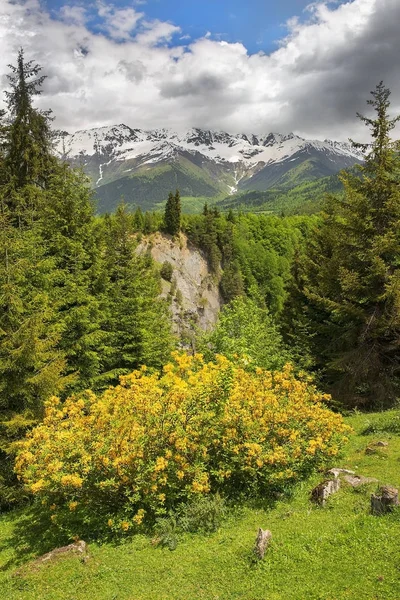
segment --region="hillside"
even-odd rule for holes
[[[294,214],[304,214],[316,212],[320,209],[325,198],[326,194],[338,194],[343,191],[343,187],[338,175],[330,175],[332,176],[318,178],[311,180],[306,180],[302,183],[290,188],[277,188],[273,187],[265,191],[250,191],[238,193],[217,201],[217,206],[222,210],[236,209],[245,212],[258,212]]]
[[[158,207],[165,201],[169,191],[178,188],[182,197],[194,200],[195,210],[191,209],[189,200],[184,205],[191,213],[199,209],[195,198],[207,199],[212,202],[227,196],[248,191],[264,192],[271,189],[290,190],[299,185],[337,174],[341,169],[349,168],[362,160],[362,155],[349,144],[331,141],[306,140],[292,133],[287,135],[272,133],[267,135],[241,134],[234,135],[224,132],[206,131],[195,129],[180,133],[165,129],[144,131],[121,124],[116,126],[79,131],[71,135],[65,132],[58,138],[57,152],[60,157],[67,160],[74,166],[81,166],[91,179],[98,202],[98,212],[103,213],[113,211],[122,198],[132,207],[139,206],[147,211]]]
[[[3,596],[9,600],[85,600],[92,598],[99,600],[199,600],[203,599],[242,600],[326,600],[398,600],[400,595],[398,529],[398,514],[376,517],[369,514],[369,496],[378,484],[372,483],[353,488],[344,482],[338,493],[330,498],[324,508],[314,507],[309,500],[310,489],[321,480],[322,474],[317,474],[298,487],[291,498],[281,498],[271,503],[267,500],[230,509],[228,516],[216,532],[206,535],[199,533],[179,535],[176,551],[151,545],[151,536],[139,535],[117,544],[89,544],[90,559],[85,563],[78,558],[64,556],[40,566],[28,561],[61,543],[43,534],[31,521],[29,510],[3,515],[0,519],[0,584]],[[398,463],[400,456],[400,439],[398,427],[398,411],[384,414],[357,415],[347,419],[355,430],[344,457],[331,465],[349,468],[364,476],[376,478],[382,483],[400,486]],[[263,562],[254,564],[251,551],[259,526],[272,530],[273,540]],[[382,439],[389,445],[368,455],[366,449]],[[370,433],[365,435],[368,426]]]

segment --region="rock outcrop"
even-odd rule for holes
[[[170,236],[159,233],[155,233],[142,239],[136,251],[141,253],[149,251],[153,259],[162,266],[167,261],[172,267],[171,281],[162,280],[162,296],[169,300],[172,314],[174,331],[189,344],[196,328],[207,330],[211,329],[216,321],[222,304],[222,300],[219,290],[217,277],[210,272],[207,261],[202,252],[191,244],[186,235],[182,233],[175,239]]]

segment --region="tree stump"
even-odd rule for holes
[[[272,534],[270,530],[264,530],[259,528],[255,543],[254,549],[254,553],[258,559],[262,560],[264,557],[267,548],[272,538]]]
[[[383,486],[379,488],[379,495],[371,494],[371,513],[375,515],[379,515],[387,513],[391,511],[395,507],[399,505],[398,491],[396,488],[388,486]]]
[[[327,498],[332,494],[337,492],[340,487],[340,479],[338,478],[333,480],[328,480],[321,483],[314,488],[311,493],[311,500],[316,503],[324,506]]]

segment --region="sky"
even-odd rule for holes
[[[356,116],[357,111],[369,115],[366,102],[372,89],[382,80],[390,88],[393,114],[400,113],[400,37],[397,32],[400,21],[400,0],[340,0],[311,2],[306,0],[116,0],[112,3],[102,0],[0,0],[0,88],[7,90],[8,63],[15,64],[18,48],[24,47],[26,59],[39,63],[47,77],[37,104],[41,109],[53,109],[56,127],[69,131],[122,123],[134,128],[151,129],[165,127],[181,131],[193,127],[248,133],[293,132],[308,138],[346,140],[350,137],[365,142],[368,132]]]

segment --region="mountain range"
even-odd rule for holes
[[[274,190],[281,193],[308,182],[331,176],[362,161],[362,155],[348,143],[331,141],[307,140],[292,133],[288,134],[271,133],[267,135],[245,134],[231,134],[223,132],[193,129],[180,133],[167,129],[146,130],[136,129],[122,124],[79,131],[72,134],[63,131],[58,138],[56,148],[57,154],[75,166],[81,166],[91,179],[97,199],[99,212],[113,211],[122,197],[130,206],[141,206],[144,210],[158,209],[166,199],[170,190],[179,189],[186,207],[199,206],[198,200],[221,201],[227,205],[231,196],[247,197],[249,192],[263,192]]]

